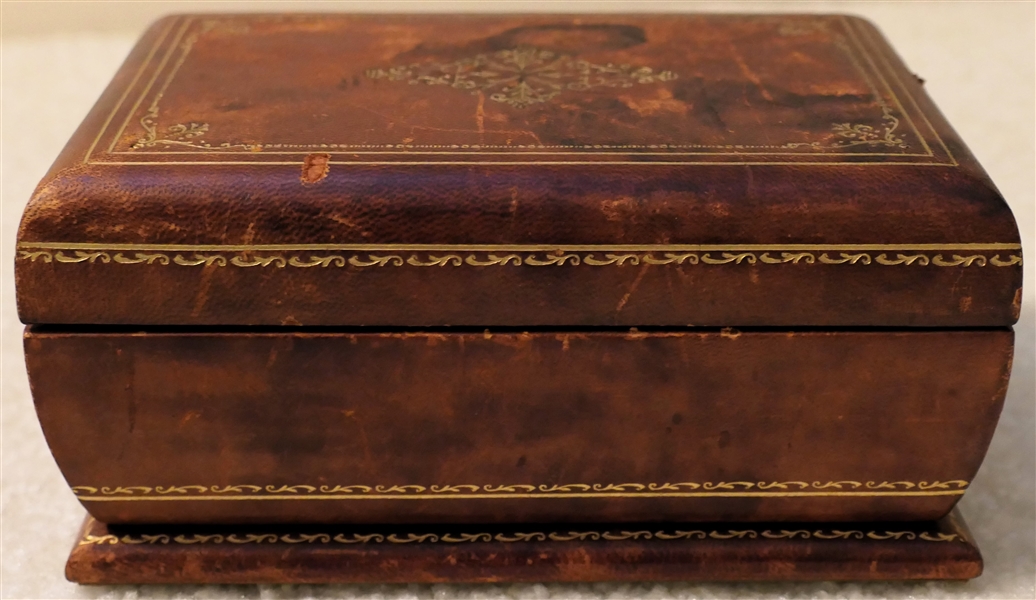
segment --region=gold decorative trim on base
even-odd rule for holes
[[[379,500],[579,498],[615,497],[631,498],[770,497],[875,497],[952,496],[964,494],[970,482],[962,480],[909,482],[905,481],[751,482],[747,481],[713,482],[651,483],[537,485],[525,484],[497,485],[306,485],[260,485],[246,484],[219,486],[192,485],[178,486],[72,486],[73,490],[79,500],[86,502],[115,501],[201,501],[288,500]]]
[[[498,542],[502,543],[543,542],[656,540],[676,541],[748,539],[851,540],[901,540],[935,542],[966,542],[957,534],[934,531],[844,529],[783,529],[779,530],[746,528],[742,529],[698,529],[594,531],[543,531],[500,533],[338,533],[330,532],[286,534],[270,533],[194,534],[171,535],[167,534],[95,535],[85,533],[78,546],[127,544],[132,545],[199,545],[226,544],[235,545],[284,543],[293,545],[300,544],[417,544],[438,543],[453,544]]]
[[[459,267],[697,265],[768,265],[793,264],[967,267],[1006,267],[1023,265],[1019,244],[928,244],[906,245],[884,244],[794,244],[776,245],[754,244],[672,245],[481,245],[367,244],[345,245],[323,244],[237,246],[229,245],[159,245],[23,242],[18,244],[17,260],[46,263],[65,263],[221,267],[323,268],[416,267]]]

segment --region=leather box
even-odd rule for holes
[[[933,521],[947,515],[975,475],[995,428],[1008,382],[1021,285],[1021,249],[1014,217],[990,180],[899,58],[868,22],[844,16],[503,16],[179,15],[160,20],[146,33],[35,192],[19,229],[15,276],[30,379],[42,426],[63,474],[91,515],[108,524],[355,524]]]

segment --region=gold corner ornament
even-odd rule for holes
[[[506,499],[591,498],[701,498],[890,497],[958,496],[964,494],[970,482],[964,480],[934,481],[843,481],[789,481],[767,482],[741,481],[657,483],[567,484],[518,484],[490,485],[463,484],[443,485],[326,485],[259,485],[255,484],[158,486],[72,486],[73,493],[84,502],[158,501],[355,500]]]
[[[597,64],[568,55],[526,46],[486,53],[445,63],[420,63],[366,71],[367,78],[404,82],[413,85],[445,86],[474,93],[487,93],[490,100],[521,109],[535,104],[544,103],[567,91],[587,91],[596,88],[627,88],[640,84],[650,84],[675,80],[678,75],[668,70],[656,71],[649,67],[624,64]]]
[[[1010,267],[1023,265],[1019,244],[817,245],[659,245],[637,246],[447,245],[369,244],[347,245],[323,244],[240,246],[224,245],[158,245],[20,242],[16,260],[37,263],[138,265],[195,267],[282,268],[349,268],[353,269],[429,267],[443,268],[534,267],[614,267],[652,265],[656,266],[787,265],[946,267]]]
[[[397,544],[449,544],[551,542],[605,542],[639,540],[684,541],[723,540],[815,540],[819,541],[850,540],[948,542],[967,542],[960,535],[936,530],[841,529],[837,528],[781,529],[749,527],[734,529],[692,529],[564,530],[497,532],[436,532],[410,533],[353,532],[279,533],[267,532],[218,534],[154,534],[140,533],[124,535],[96,535],[86,532],[77,545],[241,545],[264,544],[312,545]]]
[[[209,131],[210,124],[202,122],[179,123],[167,127],[160,131],[158,123],[161,102],[176,74],[185,62],[190,51],[202,36],[214,31],[235,34],[248,33],[249,29],[247,25],[219,19],[203,19],[199,29],[179,42],[179,48],[182,53],[179,59],[173,64],[171,72],[159,89],[139,122],[144,132],[143,136],[136,139],[130,146],[131,151],[158,146],[167,147],[185,147],[209,150],[219,150],[238,149],[257,151],[262,148],[256,144],[222,143],[214,146],[202,139]]]

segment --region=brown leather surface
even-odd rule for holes
[[[172,16],[151,27],[36,191],[21,224],[16,272],[20,317],[27,323],[269,325],[556,325],[1004,326],[1017,320],[1021,280],[1019,238],[1011,212],[974,158],[875,29],[859,19],[836,16],[298,16]]]
[[[30,327],[25,343],[30,382],[43,430],[62,473],[93,516],[107,523],[458,523],[933,520],[946,515],[980,466],[1000,413],[1010,370],[1014,334],[1009,330],[879,332],[459,333],[67,333]]]
[[[982,573],[982,559],[972,537],[957,511],[936,523],[907,524],[737,525],[727,526],[684,524],[634,528],[590,526],[570,528],[501,528],[497,527],[344,529],[334,527],[286,528],[110,527],[88,518],[68,561],[65,575],[72,581],[89,584],[206,583],[356,583],[672,581],[749,581],[973,579]]]

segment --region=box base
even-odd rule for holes
[[[502,527],[458,525],[447,527],[387,527],[379,529],[307,526],[243,527],[108,526],[88,517],[66,566],[68,580],[85,584],[120,584],[377,583],[580,582],[609,581],[755,581],[971,579],[982,573],[982,557],[957,510],[935,523],[619,525],[570,525]]]

